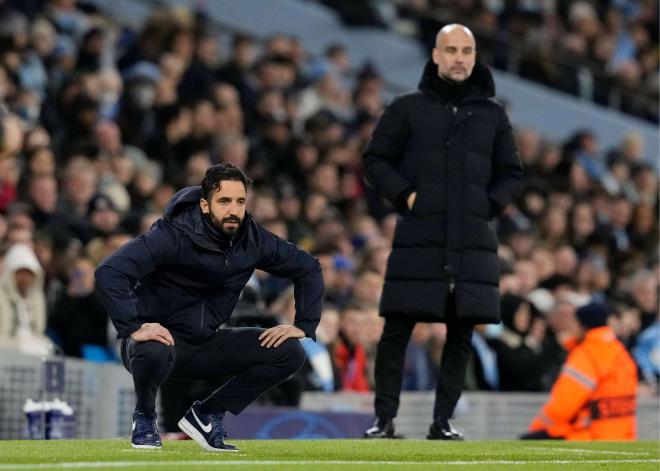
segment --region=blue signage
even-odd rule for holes
[[[246,410],[236,417],[228,413],[225,417],[225,422],[230,437],[236,439],[318,439],[341,438],[359,438],[372,423],[374,417],[369,414],[305,411],[289,408],[266,407],[254,406]]]

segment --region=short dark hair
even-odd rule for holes
[[[234,35],[232,42],[232,48],[234,48],[240,45],[245,44],[254,44],[255,40],[254,39],[251,35],[240,33],[238,33]]]
[[[325,49],[324,54],[327,57],[331,58],[335,55],[337,54],[346,52],[346,48],[341,44],[337,43],[332,43]]]
[[[217,191],[220,187],[220,181],[238,181],[242,182],[246,189],[252,184],[252,181],[241,168],[231,163],[224,162],[210,167],[206,172],[203,180],[201,184],[202,192],[202,197],[208,201],[212,192]]]

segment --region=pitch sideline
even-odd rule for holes
[[[218,461],[208,460],[182,461],[120,461],[114,462],[110,461],[49,463],[31,464],[0,464],[0,470],[45,469],[90,468],[120,468],[136,466],[206,466],[210,465],[219,466],[238,466],[242,465],[251,466],[304,466],[324,464],[357,466],[362,465],[418,465],[423,466],[436,465],[440,466],[493,465],[523,465],[546,464],[609,464],[624,463],[628,464],[637,463],[660,463],[660,459],[625,459],[619,460],[603,459],[601,460],[515,460],[435,461],[367,461],[335,460],[298,460],[286,461],[260,460],[240,461],[236,460]]]

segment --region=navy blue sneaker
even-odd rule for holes
[[[158,430],[155,415],[149,415],[136,411],[133,413],[132,432],[132,436],[131,443],[133,448],[146,449],[161,449],[161,441]]]
[[[199,404],[199,401],[195,401],[182,419],[178,423],[179,428],[203,448],[208,451],[215,452],[237,452],[238,448],[232,445],[224,443],[224,439],[227,435],[222,422],[224,415],[204,414],[199,412],[196,408]]]

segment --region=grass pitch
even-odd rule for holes
[[[239,453],[207,453],[191,441],[165,441],[162,450],[133,450],[127,438],[103,440],[31,441],[0,441],[0,471],[9,470],[71,469],[80,470],[116,469],[123,470],[172,470],[179,471],[196,470],[301,470],[351,470],[362,471],[452,469],[491,470],[599,470],[660,470],[660,442],[652,441],[629,442],[495,441],[453,442],[436,442],[417,440],[273,440],[228,441],[239,446]]]

